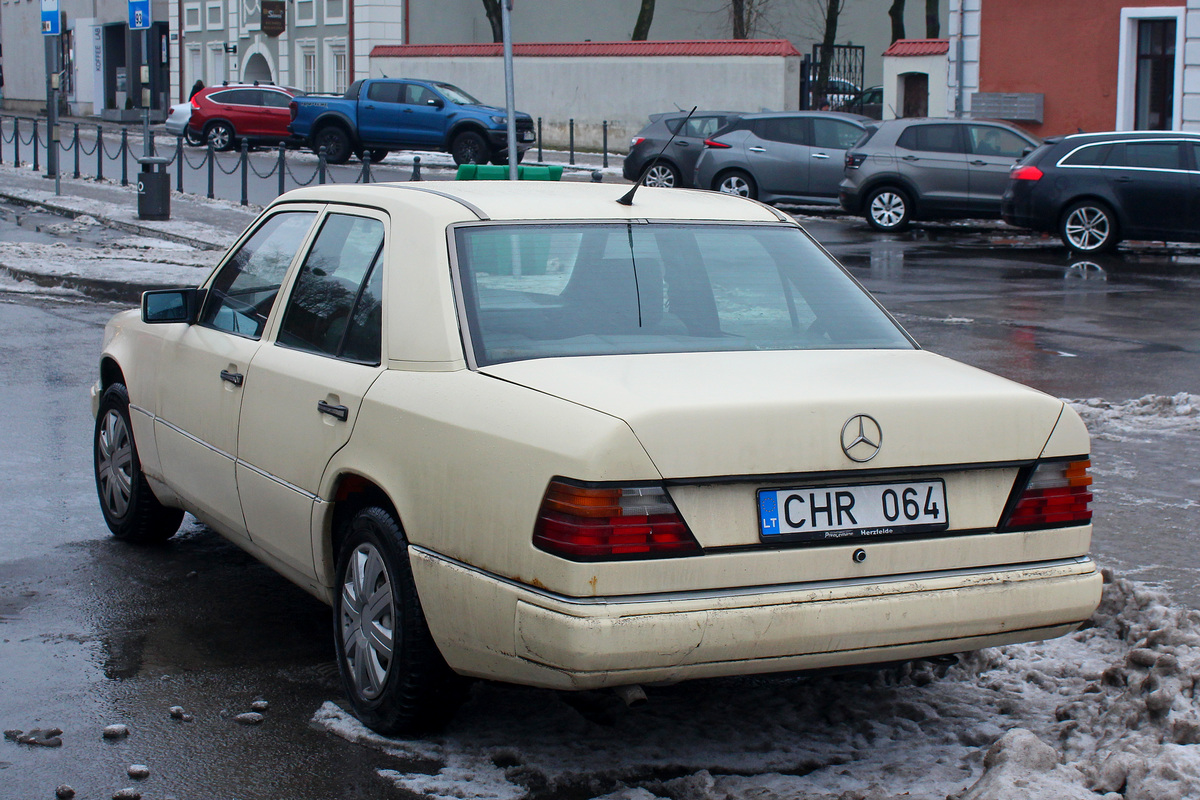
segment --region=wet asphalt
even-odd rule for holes
[[[134,787],[146,798],[399,798],[378,775],[384,757],[312,728],[308,721],[323,701],[339,699],[328,609],[189,518],[182,532],[161,548],[140,548],[111,540],[97,507],[90,464],[92,428],[88,398],[104,321],[121,306],[0,290],[0,382],[8,411],[0,437],[0,629],[0,729],[62,728],[62,747],[47,748],[0,739],[0,800],[52,798],[58,784],[71,784],[79,798],[108,798],[123,787]],[[809,229],[866,285],[924,347],[1064,397],[1122,400],[1148,394],[1200,393],[1200,255],[1193,249],[1144,248],[1082,263],[1050,240],[1010,235],[987,227],[926,226],[900,238],[876,235],[859,220],[804,217]],[[1109,466],[1097,491],[1095,549],[1098,559],[1126,575],[1163,584],[1183,603],[1200,609],[1200,558],[1194,547],[1200,501],[1200,436],[1196,433],[1095,441],[1093,462]],[[34,211],[19,223],[0,207],[0,241],[47,241]],[[260,699],[269,703],[262,725],[244,726],[232,719]],[[129,726],[129,737],[106,741],[101,729],[117,722]],[[150,777],[135,780],[126,773],[130,764],[147,764]],[[192,721],[171,719],[170,707],[183,706]]]

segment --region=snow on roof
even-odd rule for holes
[[[882,55],[903,57],[941,55],[947,54],[949,49],[949,39],[902,39],[894,42]]]
[[[801,56],[800,52],[786,39],[772,40],[705,40],[524,43],[513,44],[514,55],[521,57],[553,57],[682,56]],[[369,55],[378,57],[501,57],[502,44],[484,43],[480,44],[434,44],[376,45]]]

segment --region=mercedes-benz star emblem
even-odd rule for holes
[[[882,431],[877,421],[869,415],[859,414],[848,419],[841,430],[841,444],[845,455],[853,461],[860,463],[869,461],[877,455],[881,447],[882,441]]]

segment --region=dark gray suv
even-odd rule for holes
[[[839,202],[849,213],[863,215],[871,226],[882,231],[902,231],[914,220],[973,217],[998,218],[1001,212],[1001,198],[1007,188],[1010,168],[1021,157],[1039,145],[1038,139],[1004,122],[976,120],[917,119],[910,118],[869,123],[863,136],[845,155],[844,176],[839,187]]]

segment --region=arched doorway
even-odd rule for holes
[[[265,57],[260,53],[254,53],[247,58],[244,66],[242,78],[244,82],[249,83],[257,82],[264,83],[271,83],[273,80],[271,69]]]

